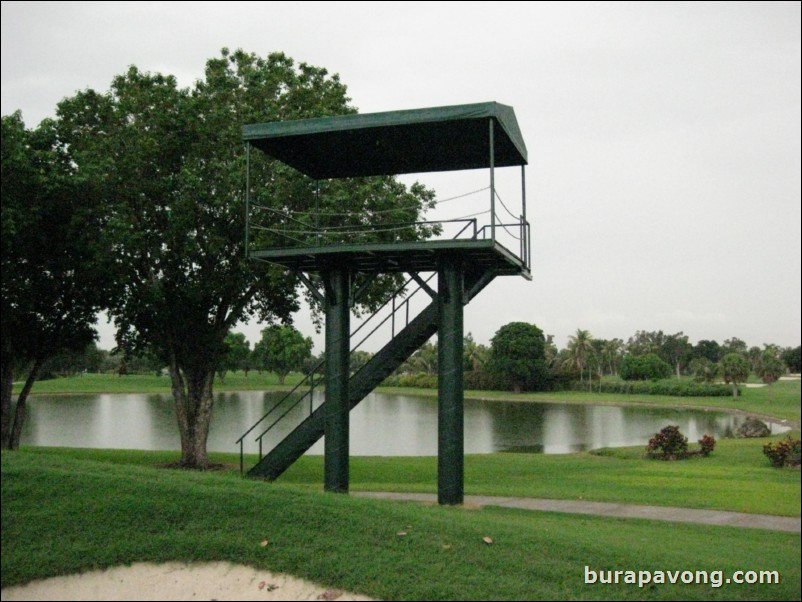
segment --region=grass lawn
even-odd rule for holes
[[[670,462],[643,459],[643,447],[611,449],[590,453],[555,455],[504,453],[466,456],[465,494],[577,499],[649,505],[701,508],[798,517],[802,503],[799,471],[773,469],[761,451],[766,439],[731,439],[720,441],[714,453],[709,458]],[[350,466],[351,489],[365,491],[436,492],[436,457],[352,457]],[[25,454],[47,458],[54,456],[79,460],[96,459],[109,463],[145,467],[157,467],[178,461],[178,452],[36,448],[29,448]],[[303,456],[277,482],[316,492],[321,491],[323,479],[323,458],[319,456]],[[212,475],[239,480],[239,455],[212,453],[210,458],[227,468]],[[255,464],[256,457],[246,457],[246,467]]]
[[[319,493],[289,482],[266,483],[243,480],[230,473],[193,473],[142,465],[167,458],[165,454],[81,450],[69,451],[38,449],[2,454],[2,583],[3,587],[45,577],[140,561],[195,560],[225,560],[290,574],[385,599],[557,599],[792,600],[800,598],[800,535],[766,531],[495,509],[476,510],[373,501]],[[640,589],[637,585],[584,585],[584,566],[594,569],[724,571],[725,578],[738,570],[778,570],[779,585],[657,585]],[[627,462],[625,454],[596,457],[601,462]],[[493,546],[482,542],[483,536],[493,537]],[[516,463],[523,458],[503,455]]]
[[[171,393],[171,384],[169,376],[141,375],[88,374],[76,376],[59,378],[35,382],[31,394],[77,394],[110,393]],[[284,385],[279,384],[278,378],[274,373],[250,371],[246,377],[243,371],[227,373],[224,383],[216,376],[214,383],[214,391],[261,390],[281,389],[293,386],[301,380],[302,376],[296,373],[289,374]],[[13,391],[18,393],[23,383],[15,383]]]
[[[728,397],[684,397],[653,395],[636,395],[563,391],[517,394],[505,391],[465,391],[465,398],[502,400],[524,402],[530,401],[593,404],[638,404],[677,407],[698,407],[740,411],[790,420],[798,426],[802,415],[800,381],[779,381],[770,386],[758,388],[742,388],[742,395],[736,399]],[[437,396],[436,389],[414,388],[381,388],[382,392],[433,397]]]

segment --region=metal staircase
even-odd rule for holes
[[[295,387],[277,402],[236,441],[240,447],[240,471],[249,476],[275,480],[324,435],[325,405],[316,399],[315,390],[319,391],[323,378],[318,374],[322,361]],[[408,359],[418,349],[437,332],[438,324],[437,295],[427,284],[434,274],[424,281],[415,274],[393,293],[390,299],[355,330],[351,335],[352,340],[371,323],[373,329],[352,347],[352,352],[383,326],[390,324],[392,335],[390,341],[349,378],[349,401],[351,410]],[[465,274],[465,305],[494,278],[495,274],[486,270],[477,270]],[[244,440],[252,435],[259,444],[258,463],[246,471],[244,460]],[[429,304],[410,321],[410,302],[421,290],[432,296]],[[399,304],[395,303],[399,295],[410,283],[418,283],[418,287]],[[268,439],[280,431],[286,432],[289,424],[296,424],[283,439],[268,444]],[[404,322],[404,327],[396,333],[396,322]],[[390,311],[382,320],[376,318],[386,309]],[[379,323],[372,324],[375,317]]]

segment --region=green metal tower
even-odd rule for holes
[[[525,172],[526,148],[512,108],[493,102],[370,114],[360,114],[249,125],[242,128],[249,155],[246,246],[249,257],[295,272],[325,308],[325,400],[315,408],[316,371],[271,409],[238,440],[242,453],[244,438],[254,435],[259,442],[259,461],[247,474],[274,480],[325,434],[325,490],[335,492],[349,491],[349,411],[437,332],[438,336],[438,499],[441,504],[463,503],[463,307],[498,275],[518,275],[530,279],[530,230],[526,215]],[[281,224],[260,222],[255,216],[264,208],[252,203],[250,157],[251,146],[316,180],[486,168],[489,172],[489,206],[487,224],[474,218],[458,220],[456,235],[411,242],[370,242],[352,232],[350,240],[343,240],[343,230],[321,226],[317,206],[310,211],[314,224],[287,217]],[[349,371],[349,356],[353,348],[350,315],[352,300],[360,294],[353,287],[356,279],[389,273],[407,273],[409,278],[388,303],[393,334],[387,344],[353,375]],[[511,222],[498,219],[495,169],[520,165],[521,183],[520,215]],[[412,319],[409,314],[411,298],[420,292],[431,297],[428,305]],[[256,232],[267,230],[283,244],[260,249]],[[266,438],[281,430],[287,434],[265,451]],[[289,429],[282,423],[294,416],[296,423]],[[397,319],[405,325],[395,332]],[[436,274],[436,287],[429,285]],[[313,282],[322,282],[322,292]],[[364,226],[365,234],[374,226]]]

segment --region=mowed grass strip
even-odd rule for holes
[[[465,456],[465,492],[470,495],[513,496],[612,502],[645,505],[674,506],[799,517],[802,504],[801,472],[797,470],[772,468],[762,452],[764,443],[782,438],[776,436],[764,439],[723,439],[710,457],[671,462],[645,459],[643,447],[607,449],[592,453],[557,455],[503,453]],[[437,464],[435,457],[352,457],[350,465],[351,489],[357,491],[436,492]],[[92,459],[115,464],[148,467],[162,467],[178,461],[178,452],[157,452],[134,450],[111,450],[28,448],[26,454],[86,460]],[[312,491],[320,491],[323,483],[323,459],[319,456],[303,456],[277,482],[294,485]],[[212,461],[223,465],[222,470],[209,473],[212,478],[239,479],[239,455],[214,453],[210,455]],[[256,463],[255,456],[246,456],[246,468]],[[792,436],[800,437],[799,431],[793,431]]]
[[[296,486],[242,480],[227,474],[189,472],[77,458],[61,453],[23,452],[2,453],[2,583],[3,587],[40,578],[142,561],[229,561],[296,575],[324,584],[387,599],[567,599],[756,600],[800,599],[799,535],[764,531],[494,509],[477,510],[363,500],[314,492]],[[634,585],[584,585],[584,565],[596,570],[722,570],[726,576],[737,570],[777,570],[781,576],[780,585],[659,585],[642,589]],[[481,541],[484,536],[493,538],[492,546]]]

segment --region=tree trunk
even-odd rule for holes
[[[11,428],[11,402],[13,383],[13,366],[11,361],[3,361],[0,376],[2,380],[0,384],[2,398],[2,422],[1,427],[0,442],[3,449],[7,449],[8,445]]]
[[[679,360],[676,364],[676,375],[678,379],[681,378],[681,370]]]
[[[18,398],[15,412],[13,425],[9,436],[7,449],[14,450],[18,449],[25,416],[27,398],[38,375],[42,363],[42,359],[36,359],[31,369],[21,392]]]
[[[738,387],[737,385],[734,381],[731,383],[733,398],[737,398],[738,396]]]
[[[183,468],[205,469],[209,467],[207,448],[207,442],[212,413],[213,401],[212,385],[214,377],[214,369],[200,369],[183,371],[177,365],[176,360],[172,357],[169,368],[182,448],[180,464]]]
[[[286,377],[288,373],[286,372],[277,372],[277,374],[279,381],[279,385],[284,385]]]

